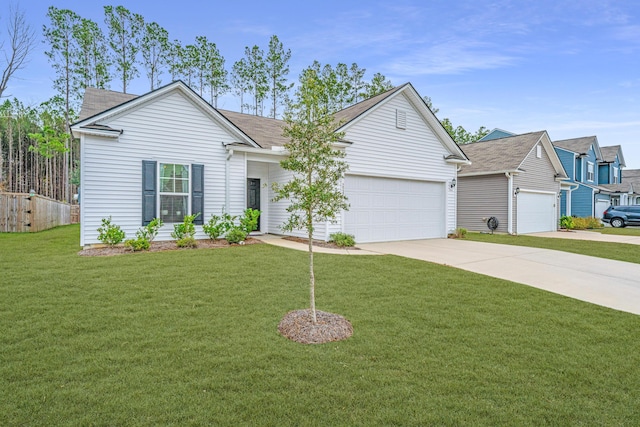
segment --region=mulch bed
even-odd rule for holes
[[[287,313],[278,325],[278,331],[285,337],[297,342],[307,344],[317,344],[338,341],[346,339],[352,336],[353,332],[353,328],[351,324],[347,319],[340,315],[316,310],[317,324],[313,323],[312,313],[310,309],[296,310]]]
[[[229,244],[226,240],[222,239],[213,240],[209,239],[204,239],[200,240],[197,240],[197,248],[178,248],[175,241],[157,241],[151,242],[150,249],[147,251],[140,251],[143,252],[157,252],[177,250],[210,249],[208,248],[222,248],[234,246],[240,246],[237,244]],[[110,256],[134,253],[133,251],[126,249],[122,244],[114,247],[96,247],[84,249],[78,252],[78,255],[83,256]],[[259,244],[264,242],[254,238],[247,238],[243,243],[244,245]]]
[[[351,250],[358,250],[361,248],[353,247],[342,247],[337,245],[333,242],[327,242],[319,240],[312,240],[313,246],[321,247],[325,248]],[[291,236],[285,236],[282,240],[287,240],[305,244],[308,245],[308,238],[303,238]]]

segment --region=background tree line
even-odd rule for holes
[[[277,118],[281,116],[295,84],[289,81],[291,50],[286,48],[276,35],[271,36],[266,47],[246,46],[242,57],[229,67],[216,44],[205,36],[197,36],[190,44],[171,38],[167,30],[158,23],[146,21],[143,16],[122,6],[104,6],[104,15],[101,23],[79,15],[71,10],[50,6],[46,14],[47,22],[41,29],[48,59],[54,73],[53,86],[57,94],[37,107],[25,106],[17,100],[4,102],[0,115],[0,189],[12,192],[35,190],[40,194],[69,202],[77,190],[79,171],[79,142],[71,138],[69,127],[77,118],[85,88],[115,89],[127,93],[133,81],[141,77],[146,78],[151,91],[164,84],[180,79],[217,109],[219,97],[229,94],[238,97],[241,113]],[[314,61],[301,75],[312,69],[318,76],[324,91],[322,102],[328,111],[337,111],[392,88],[391,82],[380,73],[375,73],[370,81],[365,80],[366,70],[355,63],[330,65]],[[29,55],[39,40],[19,9],[11,9],[6,31],[7,40],[0,39],[0,47],[6,60],[0,84],[0,98],[4,97],[10,78],[27,64]]]

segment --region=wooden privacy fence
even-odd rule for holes
[[[41,196],[37,195],[31,196],[26,193],[0,193],[0,232],[36,232],[62,225],[66,225],[71,223],[71,205]]]

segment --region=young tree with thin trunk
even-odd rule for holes
[[[335,132],[337,125],[332,116],[322,101],[324,88],[321,79],[314,70],[308,69],[302,74],[295,101],[289,103],[284,115],[285,127],[282,134],[290,140],[285,146],[289,156],[279,164],[282,168],[293,173],[291,180],[283,185],[274,184],[273,188],[276,194],[274,201],[287,199],[291,202],[287,210],[290,216],[282,227],[284,231],[305,230],[308,237],[310,300],[313,323],[317,323],[315,300],[315,278],[312,240],[316,222],[335,221],[342,210],[348,209],[347,198],[341,190],[340,183],[348,167],[344,160],[345,152],[334,146],[343,137],[343,133]]]
[[[109,44],[112,50],[114,64],[121,80],[123,93],[127,93],[128,83],[133,79],[139,75],[137,67],[137,55],[140,49],[140,40],[144,26],[144,20],[142,16],[136,13],[131,12],[123,6],[104,6],[105,18],[105,24],[107,25],[109,37]]]
[[[288,91],[293,87],[293,83],[289,84],[287,78],[289,71],[289,67],[288,63],[291,57],[291,49],[284,50],[283,43],[274,34],[269,41],[269,49],[266,56],[266,70],[269,82],[269,90],[272,103],[271,116],[274,120],[277,116],[277,106],[286,103]]]
[[[152,91],[161,85],[160,74],[161,76],[163,68],[167,61],[170,47],[168,31],[155,22],[145,24],[143,35],[141,41],[140,48],[143,60],[143,64],[150,83],[150,90]]]
[[[0,98],[2,98],[10,80],[16,72],[23,68],[27,63],[29,55],[35,47],[36,42],[35,33],[25,19],[24,13],[17,9],[10,8],[9,17],[6,32],[8,36],[7,40],[0,39],[0,60],[4,59],[4,63],[0,80]]]
[[[203,56],[205,59],[202,65],[204,69],[205,86],[209,88],[210,96],[210,104],[217,108],[217,102],[219,97],[226,93],[229,89],[229,85],[227,81],[228,77],[228,72],[224,69],[225,60],[218,49],[215,43],[207,41],[203,46]]]
[[[350,96],[348,100],[348,104],[355,104],[364,99],[364,95],[365,83],[363,79],[366,72],[366,69],[359,68],[356,63],[352,63],[350,70],[350,81],[351,91]]]

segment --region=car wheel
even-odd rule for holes
[[[612,219],[611,219],[610,223],[612,227],[621,228],[619,227],[624,227],[624,221],[620,218],[614,218]]]

